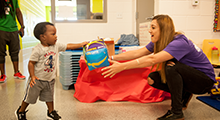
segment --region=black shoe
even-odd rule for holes
[[[48,109],[47,114],[47,119],[57,120],[61,119],[61,116],[58,115],[57,111],[53,110],[50,114]]]
[[[183,113],[179,114],[174,114],[172,111],[168,110],[168,112],[163,116],[156,119],[159,120],[184,120],[184,116]]]
[[[18,107],[17,111],[15,111],[16,116],[18,119],[19,120],[27,120],[26,117],[26,113],[28,110],[24,112],[19,112],[19,111],[21,107],[20,105],[19,108]]]

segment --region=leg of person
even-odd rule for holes
[[[2,75],[6,74],[5,73],[5,63],[0,63],[1,76]]]
[[[55,109],[54,111],[54,105],[53,101],[54,93],[54,89],[55,79],[54,79],[50,81],[47,81],[41,83],[44,85],[44,88],[41,93],[40,96],[39,100],[44,101],[46,101],[46,104],[48,108],[47,113],[47,119],[50,119],[57,120],[61,119],[61,115],[60,117]]]
[[[177,119],[184,119],[183,113],[182,110],[182,102],[183,86],[183,81],[182,76],[176,71],[176,67],[177,67],[175,64],[171,66],[169,65],[168,65],[165,67],[166,79],[169,90],[171,94],[171,105],[172,107],[170,113],[171,114],[174,116],[172,117],[174,120]],[[166,117],[168,116],[166,115],[165,115]]]
[[[5,56],[7,55],[6,52],[6,46],[8,38],[7,36],[8,32],[2,31],[0,29],[0,43],[1,41],[0,48],[0,69],[1,71],[0,82],[5,82],[6,78],[5,71]]]
[[[26,112],[26,108],[27,108],[29,104],[35,104],[40,93],[42,88],[41,83],[41,82],[37,80],[35,82],[37,83],[32,87],[30,87],[29,82],[30,84],[30,80],[29,78],[25,93],[24,98],[24,99],[19,107],[15,112],[16,116],[18,119],[19,120],[26,120],[26,114],[28,110]]]
[[[179,102],[180,109],[176,111],[177,110],[173,110],[175,111],[175,113],[170,110],[163,116],[157,119],[160,120],[175,120],[180,119],[180,120],[182,119],[183,120],[184,118],[182,111],[181,100],[182,93],[181,80],[176,80],[173,82],[167,82],[167,84],[163,83],[162,83],[160,74],[158,73],[160,72],[154,72],[149,75],[149,76],[152,81],[153,79],[153,81],[150,85],[154,87],[171,93],[172,109],[174,108],[172,107],[179,103],[173,102],[174,101],[178,100]],[[177,74],[173,76],[175,79],[179,79],[179,75]],[[173,87],[169,87],[173,85],[173,84],[177,84],[177,86]],[[169,72],[173,72],[171,71],[166,71],[166,73]],[[166,78],[170,80],[168,81],[173,81],[168,78]],[[177,96],[175,95],[176,93],[177,95]],[[178,106],[177,108],[179,108]],[[175,90],[176,89],[178,90]]]
[[[177,63],[176,66],[179,66],[176,69],[181,76],[182,76],[183,80],[183,84],[184,90],[183,88],[182,103],[183,109],[184,111],[187,107],[189,102],[192,97],[192,93],[197,94],[203,94],[207,92],[211,89],[213,85],[213,81],[205,74],[202,72],[191,67],[181,63]]]
[[[195,94],[202,94],[206,93],[210,91],[214,84],[214,81],[204,73],[192,67],[186,65],[179,62],[177,63],[176,64],[176,71],[182,76],[184,89],[187,93],[188,92]]]
[[[170,92],[168,87],[167,84],[162,83],[161,78],[159,72],[153,72],[148,76],[152,76],[148,78],[148,81],[149,85],[153,86],[155,88],[166,91],[166,92]],[[182,110],[185,110],[187,108],[188,104],[191,99],[193,94],[189,92],[186,92],[184,89],[183,91],[182,98],[181,103],[182,101]],[[151,79],[152,77],[153,79],[153,80]]]
[[[20,108],[19,111],[20,112],[24,112],[28,106],[30,104],[25,102],[23,100]]]
[[[158,89],[163,90],[167,92],[170,92],[168,87],[167,84],[162,83],[161,78],[159,72],[154,72],[150,74],[148,80],[149,85],[150,85]],[[184,90],[183,91],[182,98],[181,103],[182,101],[182,110],[185,110],[187,108],[188,104],[191,99],[193,94]],[[153,79],[153,80],[151,79],[152,77]]]
[[[19,57],[18,57],[20,49],[20,42],[19,37],[17,32],[12,32],[11,34],[11,38],[9,44],[8,42],[10,57],[11,55],[11,59],[13,63],[14,71],[15,75],[14,73],[14,78],[19,79],[25,79],[26,77],[22,75],[19,71],[19,66],[18,62],[19,64],[18,60],[19,62]]]
[[[17,113],[15,113],[18,119],[19,120],[27,120],[26,117],[26,112],[29,110],[25,111],[29,104],[23,101],[22,102],[21,106],[19,106],[19,107],[16,112]]]
[[[174,66],[166,66],[166,73],[167,83],[171,94],[172,104],[172,108],[170,112],[181,115],[182,113],[182,111],[181,110],[184,104],[188,104],[188,103],[192,96],[192,93],[197,94],[203,94],[209,91],[212,87],[214,83],[214,81],[210,79],[207,75],[200,71],[195,69],[196,68],[191,67],[179,62],[176,62]]]
[[[174,90],[174,94],[171,93],[171,95],[178,94],[176,95],[178,99],[173,99],[171,96],[172,101],[172,110],[167,112],[168,113],[158,119],[162,119],[170,115],[172,116],[173,112],[178,113],[178,110],[181,114],[181,105],[183,108],[183,105],[188,103],[191,98],[193,92],[194,93],[204,93],[210,90],[213,85],[213,82],[208,76],[201,72],[193,68],[178,62],[173,68],[172,66],[166,67],[170,69],[166,69],[167,71],[165,72],[171,75],[166,75],[172,77],[167,79],[170,87],[171,86],[172,83],[174,87],[171,88],[169,87],[168,91],[167,89],[163,83],[161,83],[161,78],[159,77],[155,77],[155,76],[159,76],[159,73],[156,74],[158,75],[155,75],[155,73],[149,75],[150,78],[153,79],[153,82],[149,83],[151,85],[156,88],[163,90],[164,90],[168,92],[173,89],[177,89],[176,84],[178,83],[181,88],[183,91],[182,95],[181,94],[177,93]],[[181,76],[180,79],[179,78],[178,80],[178,76]],[[178,81],[179,80],[179,82],[176,82],[175,79]],[[181,99],[181,95],[182,97],[182,101]],[[183,87],[183,88],[181,87],[182,85]],[[182,83],[181,81],[182,78]],[[179,104],[184,104],[182,105]]]
[[[13,61],[14,70],[15,70],[14,78],[19,79],[23,79],[27,78],[23,75],[22,74],[18,69],[18,65],[19,67],[18,62],[19,61]]]
[[[48,108],[48,113],[51,113],[54,109],[54,105],[53,101],[51,102],[46,102],[46,104]]]
[[[203,94],[207,92],[209,92],[212,87],[214,83],[207,75],[202,72],[184,64],[180,63],[179,63],[176,65],[180,67],[177,67],[178,74],[179,72],[183,79],[183,88],[184,86],[182,100],[183,110],[187,108],[189,102],[192,97],[192,93],[197,94]]]
[[[182,99],[181,103],[182,101],[182,110],[186,110],[188,106],[188,104],[191,99],[193,95],[191,92],[186,92],[188,91],[183,90]]]
[[[168,92],[170,92],[167,84],[162,82],[161,77],[159,71],[157,71],[150,73],[148,76],[148,84],[155,88]]]
[[[4,63],[0,63],[1,76],[0,77],[0,83],[2,83],[6,81],[5,68],[5,64]]]
[[[19,67],[18,61],[13,61],[14,73],[17,73],[19,70],[18,65]]]
[[[47,119],[57,120],[61,119],[61,115],[60,117],[56,110],[54,110],[54,105],[53,101],[51,102],[46,102],[48,108],[47,113]]]

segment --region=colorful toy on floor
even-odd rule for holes
[[[211,98],[220,100],[220,77],[216,77],[217,82],[215,83],[214,84],[213,88],[211,90]]]

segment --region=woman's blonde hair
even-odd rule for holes
[[[173,41],[174,37],[178,34],[182,34],[181,33],[175,32],[175,28],[173,22],[173,20],[167,15],[156,15],[158,16],[154,16],[152,20],[156,20],[159,26],[160,30],[160,35],[159,40],[155,43],[154,44],[154,54],[155,54],[161,51],[172,41]],[[161,68],[160,72],[161,78],[163,83],[166,83],[166,75],[165,70],[166,62],[161,62],[163,63],[157,64],[157,66],[156,70],[158,70],[158,69],[161,64]],[[154,67],[153,65],[152,69]]]

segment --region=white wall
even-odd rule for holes
[[[87,40],[91,40],[97,38],[97,36],[104,37],[111,37],[117,40],[121,34],[136,34],[135,16],[136,6],[136,0],[107,0],[107,10],[108,18],[107,23],[57,23],[55,24],[59,33],[57,33],[59,42],[65,43],[72,42],[79,42]],[[192,0],[155,0],[155,15],[160,14],[167,14],[172,17],[177,31],[181,31],[185,33],[187,37],[191,39],[200,47],[202,46],[202,41],[205,39],[220,39],[220,32],[213,32],[214,13],[215,7],[215,0],[199,0],[199,6],[192,6]],[[123,14],[123,19],[117,19],[117,14]]]
[[[176,28],[176,31],[183,31],[186,35],[187,37],[191,39],[200,47],[202,46],[202,41],[205,39],[220,39],[220,32],[213,32],[214,15],[215,9],[215,0],[199,0],[199,5],[197,6],[192,6],[192,1],[194,0],[155,0],[155,14],[167,14],[172,17],[173,20]]]
[[[115,40],[119,39],[121,34],[136,34],[135,22],[135,18],[134,16],[135,12],[136,0],[107,0],[107,23],[55,23],[56,29],[57,27],[58,42],[67,43],[73,42],[76,43],[84,41],[96,39],[98,37],[97,36],[106,38],[107,37],[114,38]],[[118,20],[117,15],[118,14],[122,14],[123,18]]]

